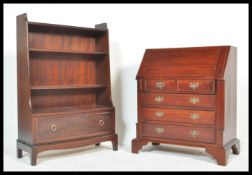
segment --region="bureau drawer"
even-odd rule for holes
[[[142,126],[142,135],[146,137],[150,137],[167,139],[180,140],[198,142],[211,143],[215,143],[215,128],[197,127],[173,125],[157,124],[147,123],[143,123]]]
[[[200,93],[214,93],[215,90],[214,85],[214,81],[212,80],[177,80],[177,91],[180,92],[193,93],[195,92]]]
[[[142,94],[141,99],[142,97],[142,103],[144,106],[153,105],[159,107],[159,106],[170,107],[181,107],[198,108],[215,109],[215,95],[205,95],[185,94],[168,94],[150,93],[145,93],[147,94]]]
[[[195,124],[210,125],[214,125],[215,123],[215,112],[213,111],[202,111],[192,110],[174,109],[154,108],[142,108],[142,117],[144,121],[152,121],[171,122],[175,122],[186,123]]]
[[[146,79],[148,80],[144,80],[143,83],[144,91],[147,92],[174,92],[176,89],[176,85],[175,80],[152,80]]]
[[[35,137],[36,143],[66,140],[69,139],[73,139],[87,137],[91,136],[107,134],[112,132],[112,116],[111,112],[105,112],[103,113],[86,113],[72,114],[64,115],[44,116],[36,117],[34,122],[35,126]]]

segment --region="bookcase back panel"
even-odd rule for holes
[[[31,86],[42,86],[65,85],[77,85],[96,84],[96,65],[99,63],[94,59],[89,58],[86,56],[75,54],[54,54],[50,53],[50,54],[45,53],[37,54],[30,53],[30,70]]]
[[[35,108],[42,108],[61,107],[80,106],[87,106],[96,105],[96,92],[92,90],[84,89],[65,89],[63,90],[58,90],[56,91],[52,90],[32,91],[31,93],[31,97],[32,107]]]
[[[88,36],[84,35],[68,33],[63,31],[58,31],[56,32],[33,32],[29,33],[29,46],[30,48],[43,49],[57,50],[74,51],[78,51],[91,52],[95,51],[95,38],[93,37]]]

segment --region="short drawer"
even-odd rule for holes
[[[214,93],[215,91],[214,81],[212,80],[177,80],[177,90],[178,92],[195,93]]]
[[[153,80],[146,79],[142,81],[144,82],[143,83],[144,91],[147,92],[175,92],[176,88],[176,85],[175,80]]]
[[[200,127],[195,127],[187,126],[158,124],[148,123],[143,123],[142,126],[142,136],[148,137],[159,138],[167,139],[180,140],[197,142],[210,143],[215,143],[215,130],[214,128]]]
[[[152,93],[146,93],[141,95],[142,101],[143,106],[147,106],[150,105],[158,107],[162,106],[165,107],[181,107],[196,108],[215,109],[215,95],[206,95],[186,94],[170,94]]]
[[[65,115],[43,116],[39,116],[35,118],[35,143],[58,141],[72,139],[87,137],[91,136],[107,134],[112,132],[112,114],[109,112],[105,112],[103,113],[89,113],[71,114]]]
[[[214,125],[215,123],[215,112],[213,111],[206,111],[192,110],[174,109],[154,108],[142,108],[142,119],[145,121],[151,121],[170,122],[175,122],[184,123],[195,124],[210,125]]]

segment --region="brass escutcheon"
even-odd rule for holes
[[[164,116],[164,112],[158,111],[154,114],[159,118],[160,118]]]
[[[162,96],[156,96],[155,99],[156,102],[159,103],[163,101],[164,99],[164,97]]]
[[[55,132],[57,129],[56,125],[52,124],[50,128],[52,132]]]
[[[194,120],[201,118],[200,117],[200,115],[198,114],[190,114],[190,118]]]
[[[200,134],[199,131],[193,130],[191,130],[190,133],[191,136],[194,137],[198,136]]]
[[[200,102],[199,98],[193,97],[191,97],[189,101],[190,102],[194,104],[199,103]]]
[[[160,81],[158,82],[156,82],[156,87],[160,89],[161,90],[165,85],[165,83]]]
[[[163,133],[164,132],[164,128],[156,128],[155,131],[159,134]]]
[[[102,126],[103,126],[105,122],[103,120],[99,120],[99,125]]]
[[[189,87],[193,89],[194,90],[199,87],[199,83],[191,82],[189,85]]]

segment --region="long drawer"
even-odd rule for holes
[[[214,111],[215,107],[215,101],[216,99],[215,95],[206,95],[186,94],[171,94],[151,93],[143,93],[141,96],[142,100],[142,104],[145,106],[152,105],[159,107],[159,106],[178,107],[200,108],[213,109]]]
[[[193,124],[212,125],[216,124],[215,123],[215,111],[206,111],[192,110],[174,109],[154,108],[142,108],[142,117],[144,121],[151,121],[170,122],[188,123]]]
[[[104,112],[99,113],[79,113],[63,115],[43,116],[37,117],[34,119],[35,133],[35,142],[38,143],[54,141],[58,141],[72,139],[87,137],[91,136],[107,134],[112,132],[112,116],[111,112]]]
[[[159,138],[166,139],[170,139],[188,141],[198,142],[209,143],[215,143],[215,130],[214,128],[204,127],[200,127],[194,126],[196,127],[191,126],[173,125],[146,123],[142,123],[142,136],[147,137]]]

